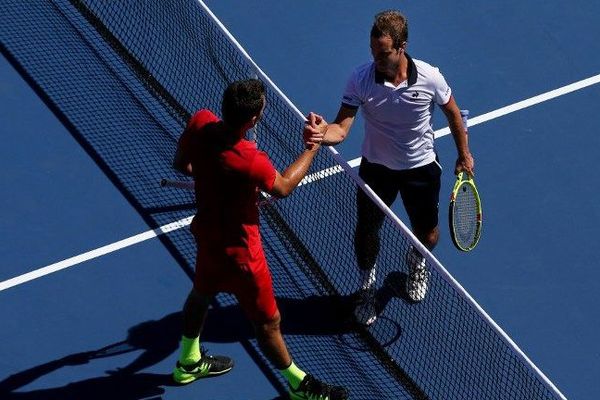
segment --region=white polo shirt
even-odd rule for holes
[[[432,125],[433,104],[444,105],[450,100],[451,90],[444,78],[437,68],[419,60],[413,60],[407,53],[408,63],[408,79],[396,87],[391,83],[384,80],[382,75],[378,73],[373,62],[362,65],[356,69],[348,81],[342,100],[343,105],[352,108],[361,108],[365,121],[365,133],[361,154],[371,162],[381,164],[395,170],[411,169],[425,165],[435,161],[434,142],[434,133]]]

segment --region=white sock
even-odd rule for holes
[[[371,269],[367,270],[362,270],[360,271],[361,275],[361,279],[362,283],[361,288],[363,290],[370,290],[374,285],[376,281],[376,265],[374,265]]]

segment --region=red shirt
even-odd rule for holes
[[[192,231],[199,242],[209,246],[216,251],[234,252],[237,258],[241,257],[241,262],[250,262],[254,254],[262,253],[259,230],[258,195],[258,190],[271,191],[277,173],[266,153],[259,151],[254,143],[244,139],[234,138],[221,121],[209,110],[200,110],[190,120],[179,142],[179,148],[184,160],[191,163],[195,182],[195,192],[197,212],[192,224]]]

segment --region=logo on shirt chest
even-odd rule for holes
[[[372,107],[379,108],[386,105],[403,106],[422,105],[431,101],[431,99],[427,92],[419,90],[395,90],[384,94],[381,96],[374,96],[367,98],[367,104]]]
[[[402,94],[402,100],[409,104],[417,104],[422,105],[431,102],[432,98],[428,92],[420,90],[410,90]]]
[[[411,103],[420,103],[427,100],[426,99],[425,97],[422,93],[418,91],[414,91],[410,92],[406,92],[395,96],[394,97],[392,102],[395,104],[406,103],[410,104]]]

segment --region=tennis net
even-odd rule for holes
[[[434,258],[417,243],[403,224],[386,208],[377,273],[377,295],[382,311],[376,323],[367,328],[350,324],[351,304],[359,283],[353,246],[357,191],[365,189],[347,165],[334,152],[323,149],[309,172],[345,170],[299,187],[290,198],[268,204],[261,208],[262,235],[284,321],[283,330],[297,364],[323,379],[349,387],[353,399],[557,399],[563,396],[498,328]],[[267,108],[259,129],[259,147],[269,153],[278,169],[291,163],[303,147],[298,137],[304,123],[299,112],[260,70],[203,3],[195,0],[145,1],[58,0],[39,1],[3,0],[0,15],[0,48],[152,228],[189,216],[193,211],[193,193],[159,188],[159,179],[182,179],[170,166],[179,135],[191,113],[200,107],[219,111],[222,92],[231,81],[257,76],[268,83]],[[427,298],[417,305],[408,301],[403,289],[407,273],[406,255],[412,245],[424,251],[431,274]],[[188,230],[176,230],[160,238],[191,278],[196,247]],[[263,358],[263,365],[282,393],[286,392],[284,383]],[[233,307],[236,301],[229,295],[219,295],[217,307]],[[257,357],[261,357],[255,340],[250,339],[247,347]]]

